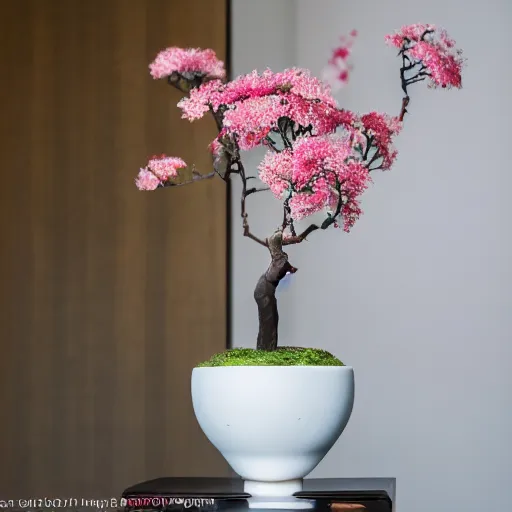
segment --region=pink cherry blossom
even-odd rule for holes
[[[373,145],[382,159],[382,169],[385,170],[389,169],[396,158],[397,152],[392,143],[393,137],[399,133],[402,127],[402,123],[395,117],[375,112],[371,112],[362,116],[360,120],[364,133],[371,137]]]
[[[224,84],[219,80],[213,80],[202,84],[198,87],[191,90],[188,97],[183,98],[179,101],[177,106],[182,109],[182,118],[187,119],[191,121],[202,118],[210,109],[210,105],[218,104],[218,99],[224,90]]]
[[[339,126],[346,125],[349,121],[350,114],[346,111],[342,111],[322,101],[312,101],[303,97],[292,94],[288,94],[285,99],[289,102],[289,117],[297,123],[304,127],[311,125],[313,130],[313,135],[323,135],[333,132]]]
[[[343,127],[348,128],[352,127],[356,119],[356,115],[352,112],[347,110],[342,109],[338,109],[335,114],[336,120],[336,124]]]
[[[303,99],[313,102],[320,102],[332,108],[336,108],[336,103],[331,94],[330,88],[318,79],[312,76],[308,70],[293,68],[277,74],[268,69],[261,73],[254,71],[246,75],[241,76],[226,84],[217,81],[204,84],[198,88],[191,91],[190,97],[182,99],[178,105],[183,111],[183,117],[192,120],[201,118],[210,108],[215,112],[222,106],[228,107],[247,100],[274,95],[278,96],[290,93]]]
[[[153,62],[149,66],[151,76],[155,79],[160,79],[171,75],[175,72],[182,74],[189,73],[212,78],[225,78],[225,71],[223,62],[218,59],[215,52],[210,49],[203,50],[198,48],[195,49],[191,48],[185,49],[177,47],[170,47],[158,53],[158,54]]]
[[[311,192],[295,193],[291,198],[289,202],[292,217],[295,221],[299,221],[324,209],[329,200],[329,192],[324,188],[320,188]]]
[[[350,160],[344,167],[343,172],[339,177],[342,183],[342,195],[344,199],[341,211],[344,226],[343,227],[344,231],[349,232],[358,218],[363,213],[359,203],[359,198],[363,192],[367,189],[372,180],[367,169],[360,161]]]
[[[270,130],[277,127],[277,122],[279,118],[288,114],[289,110],[289,105],[283,104],[278,96],[268,96],[264,97],[257,97],[238,102],[225,112],[223,125],[226,129],[226,133],[232,133],[237,134],[237,138],[239,145],[242,150],[247,150],[252,148],[261,143],[262,139],[267,136]]]
[[[187,167],[187,164],[182,159],[175,157],[169,157],[165,155],[155,156],[149,160],[147,168],[154,173],[154,174],[161,182],[166,181],[178,175],[178,169]]]
[[[345,160],[353,153],[353,149],[347,138],[336,135],[321,137],[305,137],[298,140],[294,147],[293,155],[292,178],[294,187],[299,190],[305,187],[309,187],[319,176],[326,177],[325,171],[329,171],[327,177],[330,182],[334,182],[343,168]]]
[[[348,233],[354,225],[355,223],[363,213],[363,211],[360,206],[360,202],[355,199],[351,201],[347,201],[343,206],[342,209],[343,227],[344,231]]]
[[[393,34],[386,35],[385,39],[387,43],[398,48],[401,48],[404,42],[419,42],[426,32],[434,32],[436,29],[435,25],[418,23],[404,26]]]
[[[292,150],[286,150],[279,153],[268,152],[259,168],[259,178],[268,185],[275,196],[282,199],[288,195],[292,218],[297,221],[326,208],[334,214],[341,206],[341,213],[344,218],[344,230],[350,230],[360,212],[357,199],[367,187],[370,181],[369,173],[362,163],[355,160],[351,142],[348,137],[333,134],[324,136],[302,137],[297,140]]]
[[[432,32],[436,30],[436,26],[432,24],[418,23],[406,26],[403,26],[401,30],[403,36],[412,40],[416,41],[420,40],[423,35],[427,32]]]
[[[302,127],[312,126],[312,135],[322,135],[334,132],[337,127],[351,123],[351,113],[336,109],[320,101],[316,102],[291,93],[282,93],[278,95],[249,99],[235,103],[230,110],[225,112],[224,122],[227,132],[237,134],[241,149],[250,149],[261,143],[263,138],[272,130],[277,131],[278,120],[282,117],[286,117]]]
[[[354,40],[357,35],[357,31],[353,30],[348,37],[344,36],[340,37],[340,44],[334,49],[326,67],[324,69],[322,73],[323,80],[332,88],[333,92],[337,92],[347,84],[352,67],[349,61],[349,57],[351,56]]]
[[[387,44],[394,47],[401,48],[404,42],[404,39],[402,35],[398,33],[394,33],[396,34],[390,34],[385,36],[385,40]]]
[[[159,179],[152,172],[146,168],[141,168],[137,177],[135,181],[137,188],[142,191],[151,191],[156,189],[161,183]]]
[[[334,186],[332,182],[328,177],[316,179],[310,191],[305,190],[295,193],[290,200],[291,213],[294,220],[300,220],[314,213],[326,209],[332,214],[337,214],[339,207],[343,222],[343,229],[348,233],[362,213],[359,203],[359,197],[367,188],[371,180],[368,170],[358,161],[350,160],[338,166],[337,178],[340,188],[339,192]]]
[[[441,42],[444,46],[446,48],[454,48],[456,44],[454,40],[450,37],[445,29],[440,29],[438,35]]]
[[[349,62],[356,33],[353,29],[348,37],[342,37],[338,46],[334,48],[322,81],[313,76],[307,69],[291,68],[275,74],[269,68],[261,72],[255,71],[224,83],[224,65],[211,50],[169,48],[160,53],[150,67],[153,78],[161,78],[177,73],[204,78],[178,105],[182,110],[182,117],[191,121],[202,118],[208,112],[213,113],[220,133],[211,143],[209,148],[214,158],[214,166],[239,164],[237,150],[249,150],[263,144],[269,149],[258,168],[260,178],[277,198],[285,202],[293,220],[297,221],[324,210],[334,226],[349,231],[362,213],[360,198],[371,182],[370,171],[390,168],[398,154],[392,143],[402,128],[402,120],[410,99],[406,91],[399,117],[371,111],[361,116],[338,107],[332,93],[348,81],[352,67]],[[403,27],[394,34],[386,36],[387,43],[400,49],[404,66],[413,76],[402,80],[402,88],[421,77],[428,77],[433,86],[461,87],[462,55],[446,32],[428,24],[415,24]],[[167,185],[166,181],[178,176],[178,170],[187,166],[182,159],[164,155],[152,157],[135,179],[139,190],[151,190]]]
[[[312,76],[310,70],[300,69],[290,69],[292,70],[287,70],[282,74],[277,74],[279,80],[290,81],[292,88],[290,92],[307,100],[315,100],[332,107],[336,107],[336,101],[332,96],[331,88],[326,84],[317,78]]]
[[[430,86],[433,87],[441,86],[443,88],[461,88],[461,70],[463,62],[459,55],[453,54],[448,52],[446,47],[441,44],[435,44],[423,41],[416,44],[407,52],[412,58],[422,62],[430,74]]]
[[[387,43],[402,50],[412,63],[424,65],[420,70],[427,75],[420,75],[429,78],[429,87],[456,88],[461,88],[462,84],[461,73],[464,62],[462,55],[462,50],[455,48],[455,42],[444,29],[436,29],[435,25],[421,24],[416,24],[403,27],[394,34],[385,36]]]
[[[219,138],[216,138],[210,143],[208,149],[209,147],[210,152],[215,156],[219,154],[222,147],[222,145],[218,139]]]
[[[330,88],[318,79],[312,76],[309,70],[297,68],[291,68],[278,73],[273,73],[270,69],[266,69],[263,73],[258,73],[256,70],[246,75],[243,75],[226,84],[224,94],[218,99],[214,108],[218,108],[221,103],[227,105],[243,99],[265,96],[282,92],[291,92],[305,99],[314,100],[319,100],[332,106],[337,105],[331,94]]]
[[[287,149],[279,153],[276,153],[271,151],[267,152],[263,160],[258,167],[259,171],[259,176],[262,181],[267,184],[272,192],[278,199],[282,199],[285,192],[289,190],[291,186],[292,172],[292,160],[293,156],[292,151]]]

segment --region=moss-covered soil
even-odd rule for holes
[[[239,366],[345,366],[342,362],[330,353],[324,350],[312,348],[292,347],[279,347],[274,351],[265,351],[246,348],[234,348],[214,355],[209,360],[196,365],[200,367]]]

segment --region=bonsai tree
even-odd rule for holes
[[[185,95],[178,103],[186,120],[193,121],[212,114],[219,133],[210,146],[213,156],[213,171],[203,174],[177,157],[161,156],[151,158],[135,179],[137,187],[146,191],[179,186],[215,177],[228,181],[234,176],[241,180],[242,187],[240,207],[243,235],[270,252],[270,264],[255,285],[254,296],[258,308],[259,326],[256,348],[263,351],[275,351],[278,344],[278,313],[276,290],[283,277],[298,270],[290,262],[284,247],[294,244],[300,244],[317,231],[324,231],[331,227],[349,231],[361,214],[360,197],[371,182],[371,173],[390,169],[397,156],[393,141],[400,131],[410,102],[410,85],[427,80],[430,87],[461,88],[462,53],[444,30],[438,30],[432,25],[417,24],[408,26],[385,38],[388,44],[398,49],[401,65],[399,73],[403,96],[401,109],[396,117],[374,111],[361,115],[338,107],[328,84],[310,75],[308,70],[294,68],[275,73],[268,69],[259,74],[257,70],[227,82],[223,65],[212,50],[169,48],[159,53],[149,67],[153,79],[165,79]],[[282,217],[276,221],[277,227],[267,236],[259,236],[251,231],[246,203],[249,196],[267,190],[282,202]],[[262,186],[252,185],[257,177],[249,176],[243,164],[240,152],[264,145],[268,150],[258,169]],[[337,63],[343,63],[350,52],[351,38],[344,45],[336,49],[329,63],[332,78]],[[294,224],[323,210],[326,214],[322,222],[313,223],[299,232]],[[348,66],[341,65],[337,79],[346,82]]]

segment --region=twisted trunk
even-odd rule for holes
[[[279,319],[276,295],[276,290],[279,283],[288,273],[294,273],[298,270],[288,262],[288,256],[282,249],[282,230],[279,230],[267,240],[268,246],[271,256],[271,262],[267,270],[259,279],[256,285],[254,293],[254,297],[258,307],[259,321],[259,329],[257,341],[257,349],[269,351],[276,350],[278,342],[278,323]]]

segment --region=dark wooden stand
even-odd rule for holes
[[[132,486],[124,491],[122,497],[127,501],[124,505],[125,511],[146,510],[172,511],[185,510],[205,512],[221,511],[238,512],[248,511],[248,500],[251,496],[243,491],[243,480],[236,478],[160,478]],[[393,512],[394,508],[396,481],[394,478],[357,478],[353,479],[305,479],[303,491],[293,495],[300,499],[315,500],[313,512]]]

